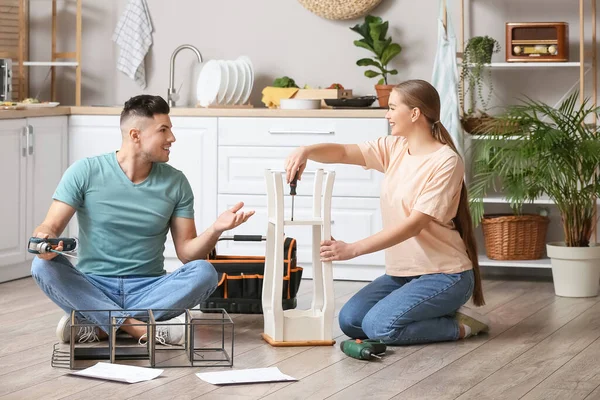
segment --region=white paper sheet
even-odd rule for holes
[[[159,376],[164,370],[133,366],[100,362],[93,366],[83,370],[75,372],[71,372],[71,374],[76,375],[95,378],[110,380],[128,383],[134,383],[151,380]]]
[[[284,374],[276,367],[272,367],[270,368],[262,368],[254,369],[236,370],[217,372],[197,373],[196,375],[201,379],[209,383],[216,385],[250,383],[278,382],[281,381],[297,381],[297,379]]]

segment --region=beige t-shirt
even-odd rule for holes
[[[447,145],[432,153],[420,156],[409,155],[406,138],[387,136],[359,145],[366,162],[366,169],[375,169],[385,174],[381,190],[380,202],[384,229],[397,225],[409,217],[412,210],[416,210],[435,218],[418,235],[385,250],[386,274],[394,276],[412,276],[436,273],[457,273],[473,268],[459,233],[455,228],[452,219],[456,216],[464,174],[464,165],[461,158]]]

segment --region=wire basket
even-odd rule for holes
[[[487,258],[498,260],[534,260],[542,258],[544,255],[547,228],[549,223],[549,218],[544,216],[533,214],[520,215],[504,214],[490,214],[483,217],[482,224]]]

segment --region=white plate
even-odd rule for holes
[[[42,103],[17,103],[17,107],[22,107],[26,109],[43,108],[47,108],[56,107],[61,103],[57,102],[46,102]]]
[[[233,61],[228,60],[224,62],[228,70],[229,78],[227,87],[227,91],[224,100],[224,104],[231,104],[234,97],[235,91],[237,90],[238,80],[238,71]]]
[[[252,91],[254,80],[254,71],[252,63],[249,57],[245,56],[241,56],[237,59],[241,61],[247,66],[247,71],[249,71],[250,78],[247,91],[246,91],[242,97],[242,103],[240,104],[246,104],[250,95]]]
[[[218,60],[217,62],[221,71],[222,78],[220,84],[216,104],[225,104],[225,99],[227,92],[229,81],[229,71],[224,60]]]
[[[231,104],[240,104],[240,100],[242,100],[242,95],[245,93],[246,81],[249,81],[249,76],[247,76],[246,67],[243,62],[237,60],[233,62],[235,69],[236,67],[238,80],[236,88]]]
[[[199,75],[197,83],[197,98],[198,102],[202,107],[206,107],[214,103],[217,97],[221,83],[222,78],[221,69],[218,63],[214,60],[210,60],[203,67]]]

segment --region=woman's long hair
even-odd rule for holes
[[[454,143],[449,133],[439,120],[440,118],[440,98],[436,89],[429,83],[423,80],[407,80],[395,86],[393,90],[397,91],[402,98],[402,102],[410,108],[419,108],[421,113],[430,124],[433,137],[438,141],[449,146],[460,156]],[[472,263],[475,281],[473,296],[473,301],[476,306],[481,306],[485,304],[482,287],[476,244],[469,207],[466,185],[463,181],[457,213],[453,220],[454,224],[462,239],[465,245],[467,253]]]

